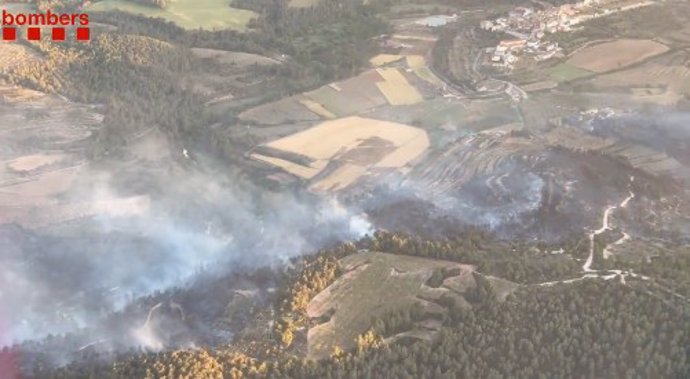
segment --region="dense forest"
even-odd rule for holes
[[[45,60],[28,63],[9,73],[8,78],[15,83],[43,91],[62,94],[77,101],[105,105],[105,126],[98,135],[92,152],[94,156],[113,153],[112,146],[121,146],[127,142],[127,136],[156,125],[168,133],[174,141],[213,147],[219,145],[205,127],[216,121],[206,113],[201,100],[181,84],[180,77],[206,67],[188,49],[196,47],[255,53],[271,57],[282,56],[284,63],[271,69],[276,78],[264,95],[265,101],[316,87],[326,82],[356,73],[374,52],[375,43],[372,38],[388,30],[386,23],[377,17],[376,7],[353,3],[342,4],[335,1],[324,1],[315,7],[303,10],[287,10],[285,1],[267,2],[249,32],[186,30],[161,19],[152,19],[120,12],[93,13],[90,21],[117,27],[116,33],[105,30],[95,31],[90,44],[69,43],[59,44],[44,42],[27,45],[41,54]],[[75,5],[66,2],[65,8]]]
[[[338,259],[367,247],[393,253],[461,260],[466,257],[481,264],[485,259],[492,260],[490,251],[500,244],[486,234],[468,233],[447,240],[426,240],[393,233],[378,233],[360,241],[323,250],[312,256],[297,258],[284,278],[274,302],[279,322],[273,343],[284,348],[258,354],[242,344],[260,344],[261,341],[241,341],[219,348],[137,355],[122,355],[114,364],[102,365],[96,360],[74,364],[52,372],[37,372],[36,378],[149,378],[172,377],[219,378],[333,378],[370,377],[393,378],[598,378],[602,377],[687,378],[690,373],[690,305],[687,301],[669,302],[652,282],[636,281],[626,284],[598,279],[546,287],[524,284],[504,301],[499,301],[488,282],[479,280],[469,299],[473,307],[467,307],[450,301],[446,304],[449,310],[437,339],[432,342],[408,340],[390,344],[382,344],[382,338],[408,328],[422,314],[415,308],[394,313],[372,321],[372,329],[357,338],[357,348],[353,351],[334,350],[331,358],[317,362],[304,360],[291,353],[289,347],[294,329],[305,326],[303,311],[308,300],[334,280],[339,273]],[[646,271],[659,275],[653,280],[673,279],[686,285],[690,282],[690,273],[681,270],[690,263],[687,253],[676,258],[678,269],[662,269],[668,262],[653,262]],[[558,265],[542,267],[544,277],[560,276]],[[520,267],[523,261],[516,259],[513,264]],[[531,269],[517,268],[515,273]]]
[[[496,378],[613,377],[686,378],[690,371],[690,359],[688,349],[690,326],[687,314],[665,306],[647,294],[614,282],[586,282],[578,285],[557,287],[546,290],[526,289],[509,298],[505,303],[498,303],[489,296],[470,310],[460,307],[453,309],[439,340],[432,344],[423,342],[387,345],[361,343],[363,348],[356,352],[336,354],[332,359],[320,362],[310,362],[294,359],[270,361],[258,361],[231,350],[193,351],[158,354],[118,362],[111,368],[78,366],[63,369],[50,377],[160,377],[164,372],[171,377],[192,376],[210,378],[264,377],[291,378],[368,377],[397,378]]]
[[[375,44],[371,39],[389,30],[387,24],[378,15],[378,5],[363,5],[356,2],[322,1],[316,6],[304,9],[289,9],[285,0],[267,2],[252,2],[247,7],[259,12],[260,16],[251,22],[249,32],[240,32],[229,30],[212,31],[200,30],[186,30],[161,19],[151,19],[120,12],[97,13],[92,16],[94,21],[116,26],[122,33],[144,35],[186,47],[200,47],[249,52],[270,56],[284,54],[295,64],[287,73],[295,80],[293,91],[295,91],[356,73],[374,52]]]

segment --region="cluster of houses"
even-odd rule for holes
[[[538,62],[562,55],[562,50],[558,45],[558,43],[539,40],[527,39],[502,40],[496,47],[490,47],[485,50],[490,59],[491,64],[497,67],[512,69],[517,61],[519,60],[519,56],[528,55]]]
[[[548,33],[565,32],[570,31],[577,25],[585,21],[605,16],[617,12],[641,7],[653,4],[652,0],[584,0],[579,3],[548,7],[539,11],[526,7],[516,7],[507,16],[492,20],[481,21],[481,28],[489,31],[506,33],[516,39],[501,41],[498,46],[487,49],[490,63],[497,67],[511,69],[518,60],[518,56],[526,55],[537,61],[542,61],[561,55],[561,50],[557,43],[544,40],[544,36]]]

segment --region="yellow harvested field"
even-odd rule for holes
[[[426,67],[426,61],[424,56],[420,55],[410,55],[406,57],[407,65],[411,68],[415,69],[419,68]]]
[[[289,0],[288,5],[291,8],[306,8],[316,6],[319,2],[319,0]]]
[[[317,114],[327,119],[335,119],[337,116],[324,107],[323,105],[315,101],[306,98],[298,101],[306,107],[312,112]]]
[[[249,157],[280,168],[287,172],[304,179],[313,179],[309,189],[316,191],[335,191],[343,189],[353,184],[376,168],[397,170],[401,170],[424,154],[429,146],[429,138],[424,130],[396,123],[358,117],[348,117],[324,122],[309,129],[269,143],[264,146],[268,152],[254,153]],[[299,162],[290,160],[291,156],[305,158]],[[271,156],[270,150],[283,153]],[[305,165],[305,160],[311,161],[309,165]]]
[[[376,70],[381,77],[382,77],[384,81],[396,83],[408,83],[406,79],[400,72],[397,68],[380,68]]]
[[[409,142],[389,154],[375,165],[379,168],[398,168],[403,167],[411,161],[410,157],[415,156],[419,156],[419,151],[425,151],[429,146],[429,142],[428,138],[417,138],[409,140]]]
[[[317,167],[305,166],[283,159],[277,158],[255,153],[253,153],[249,157],[276,166],[294,175],[305,179],[309,179],[317,175],[325,166],[324,161],[317,162]]]
[[[354,164],[346,163],[325,178],[313,184],[310,188],[313,191],[319,192],[332,191],[337,191],[346,188],[354,183],[361,177],[366,174],[366,167]]]
[[[409,105],[421,102],[423,99],[420,93],[412,86],[406,83],[401,83],[383,82],[381,83],[377,83],[377,86],[391,105]]]
[[[376,83],[377,87],[386,98],[390,105],[409,105],[419,103],[424,99],[415,87],[411,85],[398,69],[394,68],[381,68],[376,70],[385,81]]]
[[[400,55],[388,54],[380,54],[370,59],[370,64],[373,66],[377,67],[386,65],[395,62],[399,61],[404,57]]]
[[[598,73],[602,73],[621,68],[640,62],[646,59],[663,53],[669,50],[669,47],[655,41],[649,40],[621,39],[615,41],[598,44],[581,50],[576,53],[567,62],[567,64],[583,69]]]
[[[344,152],[355,148],[365,140],[376,137],[392,142],[396,146],[400,147],[412,142],[416,139],[422,138],[428,140],[427,133],[420,129],[396,123],[358,117],[349,117],[331,121],[328,121],[307,130],[267,144],[270,148],[287,151],[306,156],[315,160],[331,160]]]

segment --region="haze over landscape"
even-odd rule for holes
[[[0,42],[0,379],[42,378],[690,378],[690,4],[683,0],[201,0],[4,0],[0,4],[4,13],[88,15],[89,41],[76,41],[76,25],[66,27],[66,41],[53,41],[46,25],[39,40],[28,40],[27,27],[17,26],[17,40]]]

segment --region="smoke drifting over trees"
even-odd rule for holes
[[[4,262],[0,277],[0,295],[1,345],[73,331],[89,326],[94,321],[122,308],[133,299],[187,283],[202,273],[207,275],[246,271],[261,267],[285,263],[290,257],[311,251],[337,240],[357,238],[369,233],[371,227],[365,217],[342,206],[335,200],[324,200],[305,195],[259,191],[251,184],[235,177],[227,184],[200,174],[171,179],[166,195],[156,199],[153,194],[150,208],[135,216],[122,217],[97,217],[37,232],[10,225],[0,227],[0,261]],[[82,196],[111,198],[112,194],[106,183],[101,183],[97,190],[84,188]]]

